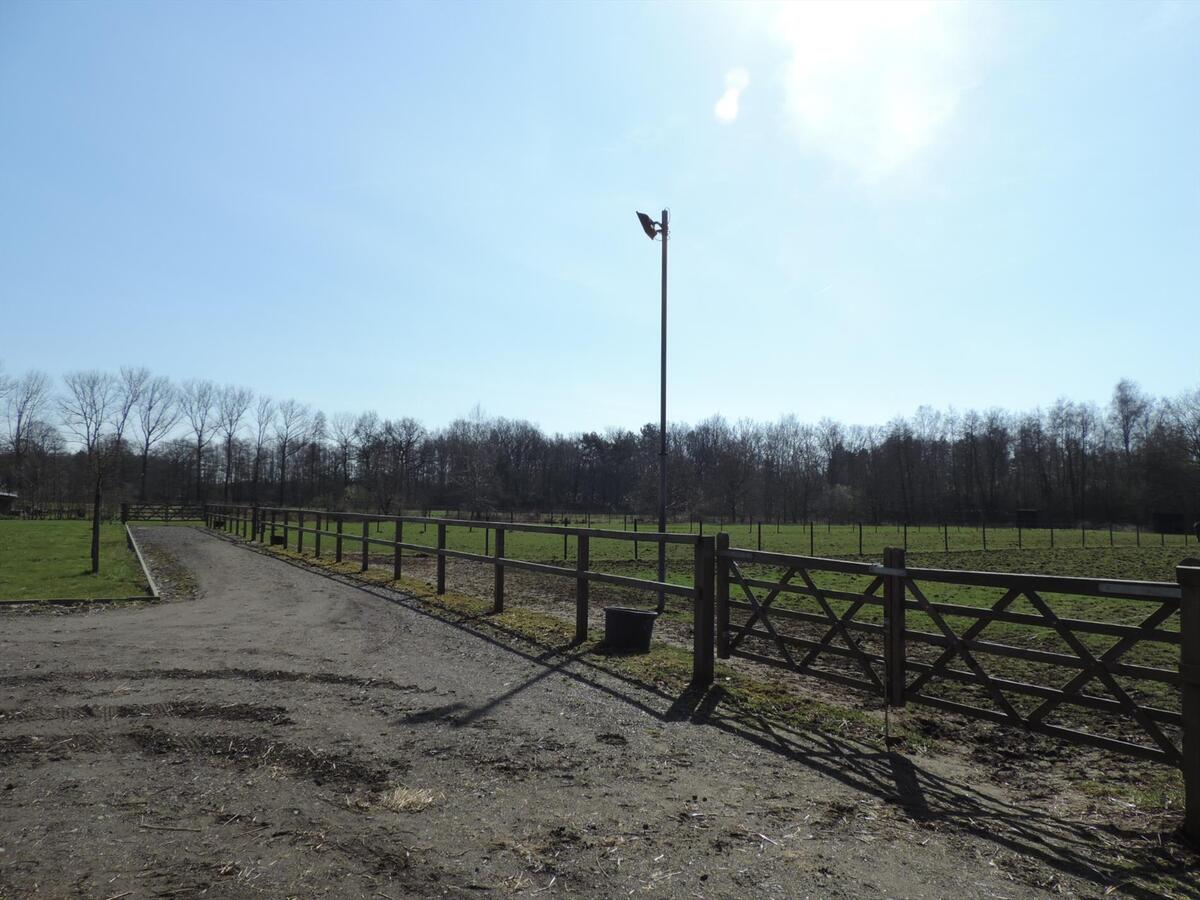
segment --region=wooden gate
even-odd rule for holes
[[[1184,764],[1181,659],[1181,589],[1179,584],[907,567],[903,549],[888,550],[881,565],[729,548],[727,535],[720,535],[717,550],[717,655],[740,657],[851,687],[878,696],[890,705],[920,704],[999,724],[1179,766]]]

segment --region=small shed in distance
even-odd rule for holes
[[[1040,521],[1040,510],[1032,508],[1023,508],[1016,511],[1017,526],[1026,529],[1031,529],[1039,527]]]
[[[1179,512],[1163,512],[1157,511],[1152,514],[1152,526],[1154,532],[1162,534],[1182,534],[1187,530],[1183,513]]]

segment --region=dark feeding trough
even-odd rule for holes
[[[285,540],[284,535],[272,535],[270,538],[270,544],[273,546],[284,546]]]
[[[649,652],[653,629],[658,613],[653,610],[619,607],[606,607],[605,612],[605,644],[610,650],[643,653]]]

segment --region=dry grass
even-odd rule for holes
[[[397,812],[420,812],[434,804],[436,798],[432,790],[421,788],[411,788],[404,786],[398,786],[383,793],[378,803],[385,808]]]

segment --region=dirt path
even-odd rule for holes
[[[196,600],[65,615],[6,615],[0,622],[0,896],[154,897],[159,896],[479,896],[487,894],[820,897],[842,896],[1009,897],[1063,893],[1098,895],[1122,879],[1111,848],[1141,838],[1057,814],[1052,799],[1042,808],[1020,805],[953,762],[906,758],[824,735],[795,735],[721,715],[718,692],[674,699],[570,660],[436,619],[385,591],[357,588],[187,528],[147,528],[140,531],[148,545],[173,556],[196,576]]]

